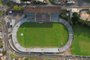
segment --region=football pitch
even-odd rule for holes
[[[20,26],[20,27],[17,32],[17,39],[21,46],[22,46],[26,48],[34,48],[38,47],[42,48],[45,47],[43,48],[48,47],[52,47],[50,48],[57,47],[63,47],[66,43],[68,39],[68,32],[66,28],[63,24],[57,23],[38,23],[32,22],[34,23],[26,22],[24,23]]]

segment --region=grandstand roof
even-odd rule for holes
[[[30,13],[28,12],[37,13],[49,13],[60,12],[61,10],[61,8],[56,6],[28,6],[30,7],[26,7],[24,10],[25,13]]]

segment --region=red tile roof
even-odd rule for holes
[[[47,13],[60,12],[61,10],[61,8],[60,7],[52,6],[38,6],[34,7],[32,6],[28,6],[30,7],[26,7],[24,10],[25,13],[33,12],[34,13]]]

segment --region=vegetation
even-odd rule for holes
[[[1,12],[0,10],[0,16],[4,15],[3,14],[2,10]]]
[[[90,9],[88,9],[87,14],[90,14]]]
[[[20,11],[24,9],[22,6],[15,5],[14,7],[13,5],[13,10],[16,11]]]
[[[90,0],[83,0],[86,2],[90,3]]]
[[[78,13],[74,12],[71,19],[73,24],[74,25],[78,23],[80,19],[80,17]]]
[[[75,13],[73,13],[73,15],[72,20],[71,20],[74,25],[73,27],[74,33],[74,39],[72,43],[71,51],[73,55],[82,55],[87,56],[85,55],[90,56],[90,22],[86,20],[83,20],[78,17],[80,17],[79,14]],[[67,17],[66,13],[67,12],[63,13],[59,16],[62,18],[68,20],[68,15]]]
[[[83,25],[81,26],[85,26],[88,27],[86,26],[90,27],[90,21],[80,19],[79,24]]]
[[[2,40],[0,38],[0,48],[4,47],[3,46]]]
[[[15,53],[11,53],[10,55],[11,59],[13,59],[17,58],[17,57]]]
[[[2,0],[0,0],[0,7],[2,4]]]
[[[72,17],[70,17],[69,12],[70,11],[62,11],[64,12],[60,13],[59,17],[69,21],[70,23],[74,25],[80,22],[80,15],[78,13],[74,12],[72,15]],[[68,14],[68,15],[67,16],[67,14]]]
[[[15,6],[13,5],[15,4],[10,1],[7,1],[9,2],[3,4],[7,5],[9,7]]]
[[[74,40],[73,41],[71,50],[72,54],[77,55],[85,55],[86,57],[86,55],[89,56],[90,56],[90,27],[83,26],[79,24],[78,24],[74,26]]]
[[[24,60],[29,60],[29,58],[25,58]]]
[[[1,38],[0,39],[0,48],[4,47],[3,46],[3,42]],[[0,20],[0,28],[2,26],[2,22]]]
[[[22,24],[17,33],[18,42],[19,42],[21,46],[26,47],[61,47],[65,45],[68,39],[68,34],[67,30],[62,24],[58,23],[26,23]],[[23,34],[23,36],[20,35]]]
[[[3,56],[6,55],[6,51],[4,49],[2,52]]]
[[[70,13],[66,10],[64,10],[60,13],[59,17],[65,19],[65,20],[69,20],[69,14],[68,16],[66,15]]]

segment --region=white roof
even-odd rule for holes
[[[12,0],[17,3],[21,3],[21,1],[19,0]]]
[[[75,8],[71,8],[73,9],[70,11],[79,13],[79,9]]]
[[[12,18],[10,25],[14,26],[15,22],[14,18],[13,20]]]
[[[0,53],[0,57],[1,56],[4,54]]]
[[[75,1],[71,0],[67,0],[67,3],[75,3]]]
[[[35,0],[38,1],[43,2],[45,0]]]

